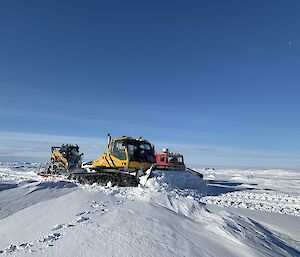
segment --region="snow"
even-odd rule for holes
[[[242,170],[232,169],[234,170],[209,170],[211,171],[202,170],[210,186],[222,186],[231,189],[233,188],[238,189],[228,193],[215,196],[207,196],[202,198],[202,202],[210,204],[217,204],[223,206],[232,206],[238,208],[244,208],[254,210],[258,210],[300,216],[300,196],[299,192],[300,184],[300,171],[284,170],[250,170],[252,169]]]
[[[300,256],[300,193],[300,172],[285,170],[271,170],[213,169],[199,170],[204,176],[203,180],[193,173],[173,171],[155,171],[152,177],[143,185],[133,188],[92,185],[80,185],[72,181],[46,181],[37,176],[36,172],[45,168],[45,164],[20,164],[1,163],[0,168],[0,256],[151,256],[296,256]]]

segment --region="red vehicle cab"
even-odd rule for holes
[[[161,154],[155,154],[156,158],[156,169],[169,170],[185,170],[186,167],[185,166],[182,154],[170,152],[169,151],[168,149],[163,149],[163,153]]]

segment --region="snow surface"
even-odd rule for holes
[[[145,185],[134,188],[124,188],[94,185],[80,185],[72,181],[46,181],[37,176],[37,172],[45,168],[45,164],[33,163],[14,164],[8,163],[0,163],[0,256],[182,256],[300,256],[300,172],[285,170],[270,170],[212,169],[198,170],[205,176],[202,181],[196,174],[175,171],[155,172]]]

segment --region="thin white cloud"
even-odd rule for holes
[[[300,162],[299,158],[300,154],[296,153],[283,153],[279,152],[254,149],[243,149],[201,145],[188,145],[158,142],[154,142],[157,152],[160,152],[162,148],[169,148],[170,151],[181,152],[185,157],[186,162],[198,166],[232,166],[265,167],[282,168],[280,167],[296,168],[300,167]],[[12,132],[0,132],[0,161],[9,159],[14,160],[34,161],[38,159],[44,161],[48,161],[50,157],[50,147],[54,145],[59,146],[66,143],[77,144],[80,146],[80,151],[84,153],[85,161],[92,160],[102,155],[105,152],[106,138],[83,137],[39,134]]]
[[[106,139],[102,138],[80,137],[75,137],[55,135],[41,134],[22,133],[14,132],[0,132],[0,158],[4,159],[4,157],[10,157],[10,159],[14,157],[20,158],[24,157],[27,161],[30,158],[35,159],[37,158],[47,160],[50,158],[50,147],[55,145],[59,146],[62,144],[70,143],[71,144],[79,144],[81,152],[84,152],[86,157],[95,158],[100,155],[102,151],[104,151]]]
[[[91,124],[98,124],[107,125],[108,123],[104,121],[101,121],[93,119],[86,118],[81,116],[81,117],[67,115],[55,113],[44,112],[39,110],[39,111],[26,110],[17,108],[8,108],[0,107],[0,114],[8,116],[23,117],[28,117],[32,118],[45,119],[49,120],[49,119],[66,121],[81,122]]]

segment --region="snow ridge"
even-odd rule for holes
[[[275,256],[300,256],[300,236],[297,230],[299,211],[299,192],[294,190],[298,178],[294,172],[288,176],[286,172],[273,173],[267,176],[266,170],[256,175],[254,171],[225,170],[221,171],[212,169],[203,171],[204,180],[192,173],[171,171],[156,171],[144,186],[132,188],[92,185],[81,185],[71,181],[43,181],[35,175],[40,166],[26,164],[24,168],[14,164],[12,167],[0,165],[0,206],[0,256],[23,256],[28,253],[35,256],[94,256],[100,253],[104,256],[200,256]],[[284,173],[286,188],[277,183],[272,184],[268,179],[278,179]],[[274,226],[271,217],[284,221],[288,226],[283,228],[278,224]],[[258,211],[257,219],[251,215],[252,210]],[[142,244],[140,255],[134,249]],[[267,213],[268,217],[263,223],[261,217]],[[248,211],[244,212],[232,211],[236,209]]]

